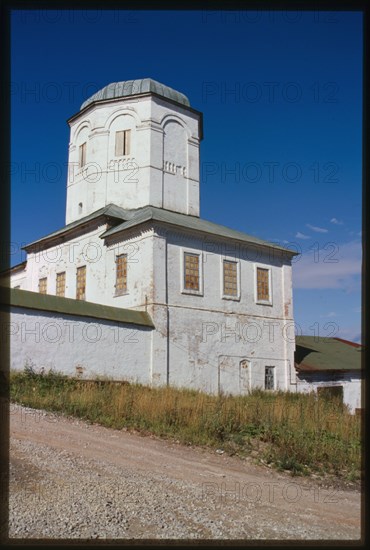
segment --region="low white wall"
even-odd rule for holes
[[[361,372],[327,373],[315,373],[301,372],[297,374],[297,391],[306,393],[314,391],[317,392],[317,389],[321,387],[326,387],[343,386],[343,401],[349,408],[352,413],[354,413],[356,408],[362,408],[361,395]]]
[[[85,379],[89,378],[104,377],[146,384],[150,384],[151,342],[151,329],[147,327],[122,323],[118,322],[52,312],[40,311],[18,307],[12,307],[8,322],[3,327],[3,334],[10,339],[10,368],[22,372],[27,364],[31,366],[38,372],[43,368],[46,372],[51,369],[70,376],[79,376]]]

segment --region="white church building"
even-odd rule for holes
[[[295,390],[297,382],[294,362],[295,342],[293,316],[291,262],[294,252],[236,230],[200,218],[200,169],[199,150],[202,137],[202,114],[193,108],[183,94],[151,79],[143,79],[109,84],[84,102],[79,111],[69,119],[70,137],[65,226],[25,246],[27,260],[10,270],[11,302],[10,336],[11,369],[22,370],[28,365],[37,371],[50,369],[83,378],[105,377],[151,385],[170,385],[207,391],[242,394],[253,388]]]

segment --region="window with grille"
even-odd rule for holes
[[[61,272],[56,274],[56,296],[64,297],[65,295],[65,276],[66,276],[65,272]]]
[[[131,131],[129,130],[123,130],[125,131],[120,131],[116,132],[115,137],[115,156],[122,156],[129,155],[130,153],[130,139]]]
[[[274,367],[272,366],[266,366],[265,369],[265,390],[273,390],[274,388]]]
[[[79,168],[82,168],[86,163],[86,142],[79,146]]]
[[[223,292],[225,296],[238,297],[238,291],[237,268],[237,262],[224,260],[223,263]]]
[[[184,276],[184,290],[192,290],[199,291],[200,289],[199,261],[199,254],[184,253],[184,267],[185,271]]]
[[[46,277],[44,278],[40,278],[39,281],[39,293],[44,294],[48,293],[47,292],[47,279]]]
[[[79,300],[85,300],[86,286],[86,266],[82,266],[82,267],[77,268],[76,283],[76,299]]]
[[[116,295],[120,295],[127,292],[127,254],[116,255],[116,286],[115,284],[116,291]]]
[[[257,268],[257,301],[270,301],[269,280],[269,270],[262,268]]]

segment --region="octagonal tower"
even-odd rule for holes
[[[199,144],[202,137],[202,114],[190,107],[189,100],[181,93],[151,79],[142,79],[109,84],[84,102],[79,112],[68,120],[70,127],[69,162],[67,189],[66,225],[111,203],[130,210],[149,205],[193,216],[199,216]]]

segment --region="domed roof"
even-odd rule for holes
[[[187,97],[183,94],[167,86],[149,78],[133,80],[111,83],[106,86],[87,99],[81,106],[80,111],[93,102],[116,98],[125,97],[152,92],[187,106],[191,106]]]

